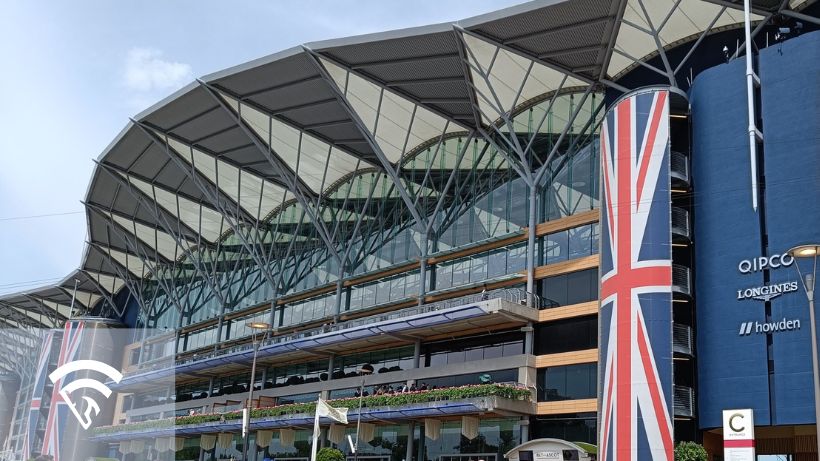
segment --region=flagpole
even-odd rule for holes
[[[69,323],[72,319],[77,289],[78,288],[79,280],[75,278],[75,282],[72,296],[69,310],[68,321]]]
[[[318,441],[319,437],[320,430],[319,419],[320,421],[319,413],[319,409],[320,401],[317,401],[316,410],[315,409],[314,427],[312,444],[310,461],[316,461]]]

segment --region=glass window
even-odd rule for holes
[[[508,254],[507,269],[507,273],[512,273],[521,271],[526,269],[526,253],[527,247],[525,243],[510,247]]]
[[[597,437],[597,424],[596,413],[579,413],[577,414],[569,414],[537,417],[534,422],[533,437],[538,438],[557,438],[563,440],[577,441],[595,444]]]
[[[334,363],[333,378],[336,379],[347,377],[357,376],[359,367],[364,364],[371,364],[377,373],[381,373],[409,369],[413,367],[413,362],[414,348],[411,346],[336,357]]]
[[[490,382],[495,383],[504,383],[517,382],[518,378],[518,373],[517,369],[506,369],[504,370],[499,370],[469,374],[449,376],[429,379],[417,380],[417,386],[425,383],[430,387],[434,386],[441,387],[452,387],[468,385],[481,384],[485,382],[481,379],[482,375],[489,375]]]
[[[598,269],[594,268],[546,278],[541,280],[541,295],[547,307],[555,307],[568,305],[597,300],[598,296]]]
[[[560,320],[536,325],[534,353],[538,355],[593,349],[597,347],[598,329],[598,320],[596,315]]]
[[[503,248],[490,251],[488,255],[488,265],[487,278],[493,278],[508,274],[507,273],[507,250]]]
[[[549,234],[544,237],[544,244],[545,264],[551,264],[567,260],[567,249],[569,245],[567,230],[555,233]]]
[[[591,246],[590,242],[591,236],[591,225],[586,225],[574,228],[568,230],[568,259],[575,259],[591,255]]]
[[[391,301],[395,301],[404,298],[404,277],[393,277],[390,281],[390,297]]]
[[[470,280],[472,282],[476,282],[481,281],[487,279],[487,263],[488,253],[481,253],[481,254],[471,257]]]
[[[433,366],[457,363],[462,363],[466,361],[481,360],[518,355],[523,353],[523,334],[519,332],[509,332],[505,333],[498,333],[425,344],[422,349],[425,366]]]
[[[376,304],[381,304],[386,303],[390,301],[390,288],[389,281],[381,281],[375,286],[377,287],[376,300]]]
[[[453,264],[452,286],[458,286],[463,285],[469,282],[469,275],[470,263],[469,259],[460,259],[455,261],[454,266]]]
[[[537,370],[538,401],[553,401],[595,398],[597,394],[597,363],[586,363],[573,365],[553,367]]]

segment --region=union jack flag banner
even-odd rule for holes
[[[66,403],[59,392],[64,383],[72,380],[72,375],[68,375],[54,384],[51,396],[51,402],[45,429],[42,450],[42,454],[51,455],[55,461],[60,461],[61,445],[63,432],[69,425],[76,426],[76,422],[69,419],[73,417]],[[62,334],[57,333],[54,338],[61,339],[61,345],[56,368],[77,359],[85,322],[67,321]]]
[[[623,98],[607,112],[601,129],[602,225],[601,239],[600,348],[599,363],[604,365],[599,388],[599,459],[606,461],[673,460],[672,389],[671,197],[670,186],[669,91],[661,89],[642,90]]]
[[[32,400],[27,421],[27,430],[24,436],[23,451],[23,460],[31,458],[31,449],[35,441],[36,430],[40,415],[43,395],[48,373],[48,366],[52,345],[54,335],[54,331],[46,331],[43,343],[38,359],[35,377],[35,382],[32,394]]]

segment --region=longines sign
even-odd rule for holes
[[[782,294],[793,292],[798,290],[798,285],[797,281],[789,281],[791,282],[786,282],[761,286],[737,290],[737,299],[740,300],[751,299],[763,301],[768,301]]]
[[[785,282],[765,285],[740,289],[737,290],[737,300],[755,300],[767,302],[783,294],[793,292],[799,289],[797,281],[789,281]],[[777,254],[768,257],[764,256],[748,259],[741,260],[737,266],[738,271],[743,274],[750,274],[769,269],[776,269],[791,266],[794,262],[794,258],[787,253]]]

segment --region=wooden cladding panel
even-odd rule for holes
[[[563,274],[597,267],[599,263],[599,255],[592,255],[584,257],[537,267],[535,270],[535,278],[540,279],[551,276]],[[522,271],[522,274],[526,274],[526,271]]]
[[[412,262],[379,272],[357,277],[351,278],[343,282],[344,286],[347,287],[358,284],[364,283],[397,274],[410,271],[420,267],[419,261]]]
[[[588,302],[553,308],[540,310],[539,313],[539,322],[546,322],[582,316],[598,314],[599,306],[598,300]]]
[[[537,402],[537,414],[540,415],[566,414],[571,413],[578,413],[597,412],[597,399],[585,399],[569,400],[549,402]]]
[[[598,358],[598,348],[594,349],[591,349],[543,355],[536,356],[536,367],[539,368],[559,366],[597,362]]]
[[[585,212],[577,213],[568,217],[550,221],[536,225],[536,236],[542,236],[548,234],[599,221],[600,215],[599,210],[591,210]]]
[[[527,232],[525,231],[524,233],[500,240],[488,242],[484,244],[436,257],[428,258],[428,264],[436,264],[441,262],[475,254],[505,246],[516,243],[522,242],[527,240]]]

